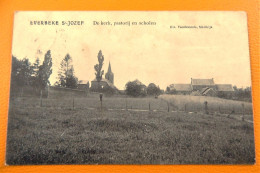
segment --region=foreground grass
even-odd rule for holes
[[[254,149],[253,125],[245,122],[214,115],[196,114],[169,112],[145,112],[123,111],[107,111],[89,110],[78,108],[74,110],[70,109],[52,109],[48,107],[42,108],[27,108],[23,106],[19,107],[11,104],[9,113],[7,147],[7,154],[6,158],[7,164],[11,165],[16,164],[24,165],[31,164],[250,164],[254,163],[255,154]]]

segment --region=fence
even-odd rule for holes
[[[207,110],[209,113],[216,112],[227,114],[232,112],[238,114],[244,114],[242,113],[252,114],[252,103],[248,102],[237,101],[218,98],[214,97],[198,96],[178,96],[164,95],[160,97],[168,102],[175,110],[193,112],[205,111],[205,102],[207,102]]]
[[[204,102],[185,102],[177,104],[167,100],[151,98],[140,98],[118,97],[103,97],[102,109],[106,110],[111,109],[135,110],[146,111],[162,111],[169,112],[173,111],[196,112],[215,113],[228,114],[232,113],[237,114],[252,114],[252,104],[248,103],[241,102],[233,103],[232,104],[223,102],[223,103],[214,104],[214,102],[207,102],[207,106]],[[52,98],[24,98],[20,97],[12,101],[16,106],[25,107],[40,107],[66,109],[87,109],[85,108],[100,109],[101,105],[98,95],[98,93],[94,93],[87,97],[74,97]]]

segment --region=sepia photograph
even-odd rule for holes
[[[250,61],[247,21],[247,13],[239,11],[98,11],[17,11],[14,15],[12,50],[12,59],[6,151],[6,165],[80,165],[172,165],[189,164],[212,165],[255,164],[255,151]]]

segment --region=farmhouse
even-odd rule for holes
[[[232,85],[230,84],[215,84],[214,79],[215,78],[207,79],[195,79],[191,78],[191,83],[189,84],[172,84],[168,86],[169,90],[170,90],[169,93],[182,94],[187,94],[196,93],[195,95],[213,96],[215,96],[219,93],[231,93],[234,91]]]
[[[197,91],[198,90],[200,91],[204,88],[208,87],[213,89],[216,90],[216,86],[214,82],[214,81],[213,77],[212,79],[195,79],[191,78],[191,86],[193,91]]]
[[[173,91],[177,94],[190,94],[192,90],[191,85],[189,84],[171,84],[169,87],[170,90]]]
[[[234,90],[231,84],[216,84],[217,91],[226,92],[233,92]]]
[[[217,93],[213,88],[205,87],[207,88],[203,88],[200,93],[201,95],[206,96],[216,96],[217,94]]]

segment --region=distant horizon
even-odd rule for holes
[[[42,61],[47,50],[51,50],[53,61],[53,73],[50,78],[50,83],[53,85],[57,79],[57,75],[60,65],[61,60],[69,53],[72,58],[75,74],[79,80],[87,80],[91,82],[95,77],[94,65],[98,63],[97,56],[100,49],[105,57],[103,68],[106,74],[109,61],[110,61],[114,78],[114,84],[119,89],[124,89],[125,85],[128,81],[139,80],[147,86],[150,83],[154,83],[164,90],[171,84],[190,84],[190,78],[207,79],[214,78],[215,84],[231,84],[240,88],[251,87],[250,57],[249,54],[247,20],[246,14],[242,12],[16,12],[15,16],[13,37],[12,54],[19,59],[26,57],[33,63],[37,57]],[[93,25],[93,21],[149,21],[156,22],[156,25],[117,26],[102,26]],[[84,21],[84,25],[76,26],[72,26],[52,25],[48,26],[42,25],[30,25],[30,21],[41,21],[43,20],[72,21],[77,20]],[[212,26],[212,29],[201,29],[183,28],[171,29],[170,25],[182,26],[205,25]]]
[[[213,79],[215,84],[230,84],[233,86],[231,87],[237,86],[239,88],[244,88],[251,87],[251,85],[245,86],[239,86],[235,84],[229,83],[216,83],[215,79],[214,77],[210,78],[196,78],[192,77],[190,78],[189,79],[189,83],[182,83],[174,82],[176,83],[171,83],[167,86],[166,87],[166,88],[163,88],[160,87],[160,89],[166,90],[166,89],[168,86],[172,84],[191,84],[190,80],[193,79]],[[78,82],[81,81],[88,81],[90,84],[91,86],[91,81],[95,79],[95,76],[94,78],[89,80],[87,79],[79,79],[78,77]],[[102,78],[105,78],[105,75],[107,71],[104,68],[104,64],[102,70],[104,70],[104,76],[103,74]],[[153,82],[151,82],[147,84],[145,83],[144,83],[147,87],[150,83],[154,83],[156,86],[161,86]],[[137,78],[136,78],[132,80],[127,81],[130,82],[136,80],[138,80],[143,83],[143,82]],[[55,86],[55,82],[57,81],[53,81],[51,84],[51,86]],[[11,56],[15,56],[17,59],[22,60],[23,58],[19,58],[14,55]],[[119,88],[117,89],[123,90],[126,88]],[[35,63],[30,61],[31,65],[32,64]],[[115,86],[117,87],[116,84]],[[25,58],[27,57],[23,57]],[[113,70],[112,71],[113,73]]]

